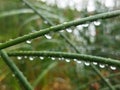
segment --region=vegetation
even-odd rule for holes
[[[120,76],[120,71],[119,73],[120,67],[120,48],[119,50],[120,43],[120,25],[119,27],[120,21],[120,9],[119,11],[120,1],[118,0],[114,1],[114,6],[106,5],[105,3],[98,0],[88,0],[83,2],[83,4],[87,3],[89,4],[85,6],[80,11],[77,7],[77,3],[75,7],[69,6],[64,6],[60,7],[60,0],[55,0],[56,3],[48,5],[51,2],[44,0],[14,0],[10,1],[0,0],[0,27],[1,25],[0,32],[0,90],[119,90],[120,88],[119,82]],[[90,7],[88,7],[90,2],[94,3],[95,8],[90,11]]]

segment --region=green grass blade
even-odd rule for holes
[[[0,50],[0,54],[4,61],[15,75],[24,87],[25,89],[26,90],[33,90],[32,86],[30,84],[27,80],[25,76],[23,74],[14,63],[9,57],[6,52],[2,50],[1,52]]]
[[[104,19],[113,17],[118,16],[120,15],[120,10],[116,10],[116,11],[109,12],[96,15],[91,16],[84,18],[80,19],[82,18],[68,22],[63,22],[65,23],[54,26],[51,27],[46,29],[43,29],[39,31],[25,35],[17,38],[10,41],[8,41],[4,43],[0,44],[0,50],[6,48],[17,44],[23,42],[27,40],[36,38],[42,36],[51,32],[60,31],[60,30],[68,28],[72,26],[76,26],[87,22],[91,22],[96,20],[99,19]]]
[[[51,63],[43,72],[40,72],[40,73],[35,81],[34,80],[33,87],[36,87],[38,84],[47,73],[53,68],[57,65],[57,62],[55,62]]]
[[[64,52],[60,52],[46,51],[18,51],[14,52],[8,53],[9,56],[38,56],[53,57],[60,57],[58,58],[62,57],[60,58],[64,57],[62,58],[76,59],[83,61],[93,62],[104,63],[102,64],[114,65],[119,67],[120,65],[120,61],[115,59],[107,58],[96,56],[83,54],[73,53]]]

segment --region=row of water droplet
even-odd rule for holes
[[[46,34],[45,37],[47,39],[52,39],[52,36],[48,34]],[[26,42],[27,44],[31,44],[32,42],[32,40],[27,40]]]
[[[79,25],[75,28],[80,28],[81,30],[81,27],[88,27],[90,25],[86,23],[86,24]],[[50,34],[46,34],[44,35],[46,39],[52,39],[52,36]],[[99,21],[95,21],[93,22],[95,26],[98,26],[102,23]],[[72,33],[73,30],[71,28],[67,28],[66,30],[68,33]],[[27,44],[31,44],[32,42],[32,40],[27,40],[26,42]],[[61,32],[65,31],[63,30],[59,31]],[[64,23],[66,23],[65,21]]]
[[[97,65],[101,68],[103,69],[104,68],[108,66],[107,64],[100,64],[96,62],[92,62],[92,63],[84,61],[76,60],[78,59],[73,59],[73,61],[77,63],[78,64],[84,63],[85,66],[90,66],[91,64],[96,65]],[[68,63],[71,61],[72,61],[72,60],[67,58],[62,58],[64,57],[60,58],[50,57],[51,60],[55,60],[64,61]],[[27,56],[22,57],[20,56],[17,57],[18,60],[22,60],[23,58],[26,59],[28,58],[31,62],[32,61],[36,58],[32,56],[27,57]],[[109,66],[111,70],[116,70],[118,68],[114,66]],[[44,57],[40,56],[39,58],[40,60],[44,60]]]

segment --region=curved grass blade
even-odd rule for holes
[[[50,51],[52,52],[48,51],[18,51],[14,52],[8,53],[9,56],[37,56],[52,57],[57,57],[62,58],[63,57],[64,58],[75,59],[83,61],[94,62],[102,63],[105,64],[112,65],[120,67],[120,61],[115,59],[107,58],[105,58],[97,56],[82,54],[75,53],[61,52],[56,52]]]

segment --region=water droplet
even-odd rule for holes
[[[83,31],[83,26],[82,25],[78,25],[77,27],[76,25],[77,30]]]
[[[94,25],[98,26],[102,23],[100,21],[94,21]]]
[[[83,27],[88,27],[90,25],[88,24],[82,24]]]
[[[35,59],[33,57],[29,57],[29,61],[30,59],[31,61]]]
[[[48,21],[44,21],[45,24],[48,24]]]
[[[111,71],[112,70],[116,70],[116,67],[114,66],[110,66]]]
[[[31,44],[32,41],[31,40],[27,40],[26,42],[27,44]]]
[[[58,58],[58,60],[62,60],[62,58]]]
[[[67,32],[70,33],[72,32],[72,29],[66,29]]]
[[[55,58],[53,57],[51,57],[51,60],[55,60]]]
[[[42,57],[38,57],[42,60],[45,58],[41,56]]]
[[[52,36],[51,36],[47,34],[44,36],[48,39],[52,39]]]
[[[87,66],[89,66],[91,64],[88,62],[83,63]]]
[[[99,64],[97,62],[93,62],[94,66],[95,65]]]
[[[66,62],[70,62],[70,59],[65,59]]]
[[[64,30],[60,30],[59,32],[64,32]]]
[[[105,65],[104,64],[100,64],[99,67],[101,68],[105,68]]]
[[[17,59],[20,60],[23,58],[20,56],[18,56]]]
[[[72,59],[76,62],[77,62],[77,59]]]
[[[80,64],[82,62],[78,60],[76,62]]]

